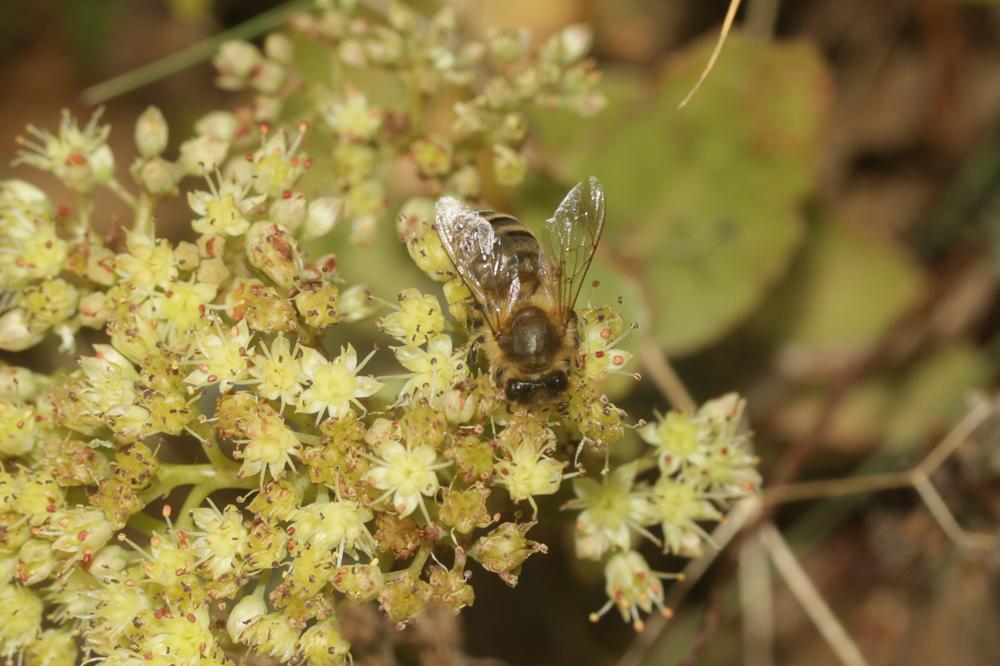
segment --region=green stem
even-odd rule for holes
[[[410,575],[415,577],[419,576],[430,554],[430,548],[425,545],[420,547],[411,563],[407,568],[391,572],[386,575],[386,579],[393,580],[403,576]]]
[[[178,529],[190,529],[193,523],[191,515],[192,510],[200,506],[205,499],[216,489],[213,484],[205,483],[193,486],[182,506],[178,517],[177,524]]]
[[[74,240],[81,240],[85,239],[90,231],[90,223],[91,217],[94,207],[94,202],[89,196],[77,195],[77,202],[78,214],[76,217],[76,224],[69,230]]]
[[[257,479],[252,477],[244,478],[237,477],[238,467],[231,465],[221,468],[211,464],[162,464],[157,472],[155,481],[143,494],[141,498],[144,504],[148,504],[157,498],[168,493],[177,487],[185,485],[197,486],[202,485],[215,489],[228,488],[254,488],[257,484]]]
[[[251,39],[283,23],[290,13],[308,6],[312,0],[293,0],[261,14],[235,27],[168,56],[84,90],[82,96],[84,103],[91,105],[98,104],[166,77],[192,66],[210,57],[223,42],[238,39]]]
[[[136,233],[149,238],[153,238],[154,228],[153,210],[155,203],[155,199],[146,192],[142,192],[135,206],[135,221],[133,229]]]
[[[134,195],[129,192],[117,179],[112,179],[107,185],[108,189],[121,199],[124,202],[132,208],[135,209],[137,205],[137,201]]]
[[[127,523],[128,527],[133,528],[147,535],[157,532],[164,533],[167,529],[167,524],[163,521],[157,519],[150,515],[140,511],[130,517]]]
[[[200,443],[205,454],[211,464],[218,468],[224,469],[231,466],[235,463],[224,454],[213,431],[210,427],[204,427],[195,426],[187,428]]]

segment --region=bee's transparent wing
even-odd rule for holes
[[[444,197],[438,200],[435,210],[435,228],[457,271],[473,294],[490,326],[495,332],[503,329],[509,320],[512,309],[520,294],[521,286],[516,258],[503,250],[501,240],[494,232],[492,225],[475,210],[457,199],[450,197]]]
[[[559,288],[558,300],[561,314],[565,320],[573,309],[603,230],[606,210],[604,189],[597,178],[591,177],[575,185],[566,196],[551,218],[546,220],[543,231],[543,241],[550,265],[551,279]]]

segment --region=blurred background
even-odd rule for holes
[[[911,468],[963,417],[973,392],[995,388],[1000,360],[1000,3],[983,0],[746,0],[716,70],[688,108],[676,107],[707,58],[727,8],[725,0],[466,0],[453,3],[469,33],[482,34],[488,26],[528,26],[539,39],[572,22],[591,24],[609,106],[594,119],[538,111],[528,149],[536,176],[498,203],[530,219],[548,214],[566,185],[590,174],[601,177],[609,197],[609,223],[595,274],[602,286],[583,296],[599,304],[621,298],[626,317],[641,324],[627,343],[634,351],[661,349],[698,402],[734,389],[747,397],[766,487],[799,480],[841,479]],[[514,665],[831,664],[841,663],[778,576],[769,584],[766,568],[746,568],[751,541],[737,539],[679,606],[674,621],[649,628],[636,648],[633,629],[611,617],[591,625],[586,616],[602,604],[601,573],[575,560],[569,517],[532,535],[552,546],[547,557],[532,559],[514,591],[492,576],[476,575],[477,603],[458,619],[443,618],[412,640],[442,647],[413,657],[416,664],[453,664],[458,654]],[[870,664],[998,664],[1000,654],[1000,559],[996,548],[970,548],[909,488],[775,503],[774,519],[817,588]],[[91,86],[186,48],[284,5],[263,0],[3,0],[0,7],[0,151],[13,158],[15,137],[28,122],[53,128],[63,106],[89,116],[80,93]],[[1000,525],[1000,428],[995,417],[969,437],[930,479],[961,529],[995,535]],[[175,141],[206,111],[234,105],[233,97],[214,88],[211,65],[204,61],[105,102],[119,164],[129,164],[134,117],[151,103],[165,111]],[[384,271],[386,263],[409,264],[395,237],[393,202],[372,248],[349,247],[335,238],[348,270],[386,296],[420,278],[417,270]],[[635,419],[669,407],[653,380],[612,388]],[[773,660],[753,646],[762,613],[772,618]],[[160,211],[162,228],[181,230],[189,218],[183,205]],[[2,160],[0,177],[44,178]],[[378,263],[359,260],[365,251],[388,253]],[[104,223],[110,227],[118,203],[108,200]],[[683,564],[653,557],[663,571]],[[541,507],[554,514],[563,496]]]

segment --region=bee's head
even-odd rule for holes
[[[562,396],[568,385],[568,380],[566,372],[560,369],[538,378],[509,378],[505,384],[504,391],[507,399],[516,403],[529,405],[549,403]]]

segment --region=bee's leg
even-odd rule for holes
[[[467,357],[467,363],[470,368],[478,370],[480,368],[479,361],[479,353],[482,343],[485,342],[485,338],[481,335],[471,340]]]
[[[467,363],[470,369],[480,370],[479,354],[482,344],[487,340],[483,332],[484,321],[478,310],[471,310],[466,323],[470,338],[469,349],[467,356]]]

